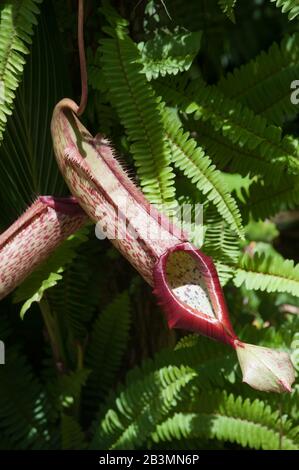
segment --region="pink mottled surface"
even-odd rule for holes
[[[40,263],[46,259],[57,246],[67,237],[78,229],[86,222],[87,218],[81,208],[73,198],[54,198],[50,196],[40,196],[26,211],[22,216],[3,233],[0,236],[0,299],[4,297],[25,279]]]
[[[147,201],[139,188],[134,185],[113,155],[112,150],[107,141],[99,137],[93,137],[80,122],[74,113],[77,111],[77,105],[69,99],[60,101],[54,110],[51,127],[55,154],[62,173],[71,191],[91,219],[99,223],[102,230],[106,231],[113,244],[130,262],[139,272],[149,284],[153,284],[153,268],[156,261],[170,246],[174,246],[187,238],[165,216],[160,213]]]

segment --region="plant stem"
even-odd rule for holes
[[[65,357],[62,345],[60,336],[59,327],[55,318],[52,314],[48,301],[44,297],[39,303],[40,308],[42,316],[44,320],[49,337],[50,342],[54,360],[57,369],[59,373],[63,373],[65,369]]]

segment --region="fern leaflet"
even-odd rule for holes
[[[92,448],[118,449],[131,449],[142,445],[150,433],[154,431],[155,424],[168,414],[171,409],[176,406],[178,402],[182,397],[182,390],[188,385],[195,375],[193,370],[185,366],[177,367],[170,365],[157,371],[151,373],[139,380],[133,382],[123,391],[115,401],[113,406],[106,414],[98,427],[92,444]]]
[[[296,0],[269,0],[273,3],[274,1],[276,5],[279,8],[281,8],[283,13],[288,13],[288,17],[290,21],[294,19],[298,16],[299,12],[299,8],[298,1]]]
[[[298,297],[299,295],[299,265],[294,266],[294,260],[285,260],[280,256],[275,256],[263,254],[256,254],[252,257],[247,254],[245,254],[241,260],[239,267],[236,271],[234,279],[234,284],[238,287],[244,283],[247,289],[251,289],[272,292],[287,292]]]
[[[263,117],[255,115],[250,109],[243,106],[238,102],[228,99],[214,86],[208,86],[200,79],[193,82],[183,90],[174,87],[169,83],[159,81],[157,89],[162,95],[166,101],[175,106],[180,106],[180,110],[189,114],[193,114],[195,119],[211,124],[215,131],[227,138],[236,146],[240,146],[256,153],[258,152],[261,158],[275,163],[281,166],[281,177],[285,172],[297,174],[299,170],[297,154],[297,141],[287,136],[282,138],[282,130],[274,125],[269,125]]]
[[[280,126],[286,118],[295,116],[297,110],[295,105],[291,102],[290,97],[291,92],[290,87],[292,81],[298,79],[299,69],[299,34],[295,33],[292,35],[288,35],[281,41],[280,45],[274,43],[267,52],[262,52],[253,60],[228,74],[219,81],[218,87],[226,96],[239,101],[253,110],[256,114],[260,114],[266,117],[268,121]]]
[[[20,349],[15,347],[7,348],[6,355],[6,365],[0,367],[0,432],[4,434],[14,445],[17,449],[43,449],[50,448],[51,442],[51,436],[49,432],[48,413],[48,405],[40,384],[34,375],[25,357],[20,353]]]
[[[282,210],[291,209],[295,208],[299,202],[299,189],[298,178],[289,176],[284,179],[279,186],[265,185],[260,182],[253,183],[250,187],[248,193],[244,192],[244,207],[246,211],[251,213],[255,220],[264,219],[277,213]]]
[[[113,104],[126,131],[131,144],[130,149],[135,160],[140,183],[145,194],[152,203],[161,204],[171,204],[174,200],[175,194],[173,170],[170,166],[170,152],[164,136],[158,98],[142,73],[142,66],[140,62],[140,53],[137,46],[129,37],[125,28],[127,24],[124,19],[119,18],[111,8],[105,7],[103,11],[107,18],[112,23],[114,30],[108,30],[113,37],[102,40],[103,64],[103,71],[109,91],[109,95]]]
[[[17,0],[13,2],[9,1],[5,1],[0,10],[0,142],[1,142],[7,119],[7,116],[12,114],[13,104],[15,96],[15,92],[21,80],[25,62],[24,55],[29,53],[27,46],[31,44],[31,37],[33,34],[33,26],[37,24],[37,16],[39,12],[38,4],[42,3],[42,0]]]
[[[221,178],[221,173],[211,164],[211,160],[205,155],[203,150],[197,145],[194,139],[189,137],[189,133],[183,131],[179,117],[170,110],[165,109],[163,113],[165,130],[172,153],[172,158],[173,164],[183,172],[197,187],[215,206],[224,219],[234,228],[241,237],[243,236],[243,231],[240,214],[236,203],[226,189],[224,181]]]
[[[189,69],[200,48],[201,36],[201,32],[187,32],[178,32],[170,35],[162,32],[157,32],[153,39],[137,44],[141,54],[141,62],[143,65],[143,73],[145,73],[148,80],[154,79],[159,76],[164,76],[168,74],[175,75],[181,72]]]
[[[224,285],[233,276],[240,254],[240,243],[236,236],[232,231],[230,226],[218,215],[212,207],[210,207],[205,211],[204,218],[206,226],[203,251],[207,254],[212,257],[215,263],[220,280]]]
[[[256,449],[271,449],[298,450],[298,437],[299,429],[292,427],[292,423],[285,418],[279,419],[279,413],[273,411],[261,401],[257,400],[252,401],[219,391],[204,394],[185,412],[178,412],[157,427],[156,431],[152,435],[154,442],[167,441],[174,439],[207,437],[213,439],[237,443],[244,447]]]

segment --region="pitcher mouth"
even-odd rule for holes
[[[191,330],[224,342],[234,347],[236,337],[229,319],[228,313],[216,269],[212,260],[187,241],[170,248],[159,258],[154,268],[154,292],[167,317],[169,328],[179,328]]]

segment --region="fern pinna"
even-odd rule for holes
[[[0,366],[0,449],[219,449],[236,448],[298,450],[298,384],[287,395],[265,394],[262,390],[287,391],[298,373],[298,260],[292,247],[296,238],[298,193],[297,109],[290,100],[290,83],[297,79],[298,37],[295,1],[240,2],[233,0],[210,2],[124,2],[119,12],[116,2],[90,0],[85,18],[90,99],[81,125],[74,102],[64,101],[55,110],[52,129],[60,170],[84,210],[70,196],[60,199],[64,179],[48,160],[49,136],[30,116],[51,115],[54,101],[77,94],[75,11],[68,2],[21,1],[1,3],[0,79],[6,91],[4,102],[0,97],[1,176],[10,184],[0,184],[3,233],[0,237],[0,287],[3,297],[24,280],[14,293],[2,300],[0,335],[6,346],[6,366]],[[123,194],[129,196],[129,217],[122,219],[121,231],[130,226],[130,237],[99,242],[88,219],[104,222],[95,233],[113,235]],[[185,203],[203,205],[203,227],[175,228],[175,210]],[[19,259],[31,259],[19,276],[7,277],[7,267],[15,264],[11,254],[17,246]],[[170,325],[181,327],[169,333],[163,317],[142,277],[153,286]],[[143,228],[148,222],[154,231],[164,230],[164,241],[147,241]],[[242,380],[240,367],[229,344],[237,345],[244,379],[260,390],[250,389]],[[70,78],[64,81],[59,53],[68,57]],[[223,340],[223,345],[195,335],[185,336],[184,328]],[[18,217],[29,202],[33,204],[20,223],[5,231],[10,222]],[[44,242],[33,248],[30,236],[34,230]],[[54,227],[49,238],[44,230],[48,217]],[[73,91],[60,88],[61,83],[73,83]],[[87,128],[107,134],[93,138]],[[148,201],[157,206],[149,219]],[[137,205],[143,218],[141,223],[134,215]],[[40,161],[32,141],[40,143]],[[141,277],[126,263],[121,254],[140,272]],[[26,389],[21,399],[15,393],[22,387]],[[38,196],[44,187],[52,196]],[[258,345],[244,347],[244,340]],[[44,75],[43,63],[51,75]]]
[[[32,42],[33,28],[37,23],[37,17],[39,13],[39,5],[43,0],[19,0],[12,3],[7,2],[3,4],[0,11],[1,15],[0,52],[0,73],[1,93],[3,93],[3,98],[1,94],[0,127],[0,140],[2,140],[7,116],[11,114],[16,90],[22,77],[25,62],[24,55],[29,53],[28,46]]]

